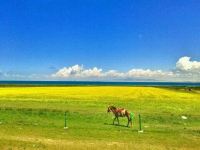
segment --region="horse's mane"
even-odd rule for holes
[[[114,106],[108,106],[112,109],[116,109],[116,107]]]

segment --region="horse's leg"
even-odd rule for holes
[[[128,121],[127,126],[128,127],[129,126],[130,118],[127,116]]]
[[[119,124],[119,118],[117,116],[118,126]]]
[[[132,129],[132,120],[130,120],[131,125],[130,126]]]
[[[116,119],[116,115],[115,118],[113,120],[113,126]]]

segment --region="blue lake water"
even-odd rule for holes
[[[54,85],[63,86],[95,86],[93,85],[102,86],[104,85],[109,86],[191,86],[200,87],[200,82],[165,82],[107,82],[89,81],[0,81],[0,85],[31,85],[35,86],[37,85],[44,86],[42,85],[51,86],[56,86]]]

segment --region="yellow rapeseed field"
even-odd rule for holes
[[[31,98],[37,100],[41,100],[41,97],[43,100],[48,99],[56,100],[63,99],[67,99],[72,98],[70,99],[91,100],[112,97],[114,101],[115,99],[116,98],[121,100],[142,99],[152,99],[158,100],[164,98],[164,99],[169,98],[167,99],[182,100],[197,100],[200,98],[200,94],[192,92],[188,92],[183,89],[179,90],[175,90],[166,88],[146,87],[122,87],[104,86],[90,87],[92,86],[88,87],[20,87],[0,88],[0,99],[5,98],[9,100],[10,99],[14,98],[15,100],[18,99],[22,100],[22,99],[26,100],[26,98]]]

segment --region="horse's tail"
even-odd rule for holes
[[[130,121],[133,121],[134,117],[134,113],[132,112],[130,112]]]

